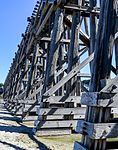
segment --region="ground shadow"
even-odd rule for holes
[[[40,142],[35,138],[33,134],[28,134],[29,138],[35,142],[38,146],[39,149],[42,150],[51,150],[51,149],[47,147],[47,146]]]
[[[25,150],[27,149],[20,148],[20,147],[7,142],[0,141],[0,143],[1,143],[8,146],[13,148],[17,150]]]
[[[26,126],[22,124],[19,122],[18,121],[16,127],[15,125],[11,125],[7,124],[7,120],[14,121],[16,121],[16,117],[10,116],[11,117],[4,116],[6,117],[2,116],[4,117],[0,117],[0,120],[6,120],[5,124],[4,122],[1,122],[0,125],[1,123],[0,127],[0,131],[10,132],[13,133],[11,132],[15,133],[13,132],[18,133],[27,134],[30,139],[34,142],[36,143],[38,149],[39,148],[41,150],[52,150],[47,147],[47,146],[36,139],[32,131],[33,128],[31,127]],[[0,142],[1,143],[7,145],[14,148],[14,149],[19,150],[26,150],[22,148],[21,148],[16,145],[13,145],[13,144],[1,141]]]
[[[8,120],[12,121],[21,122],[21,119],[20,118],[11,116],[12,117],[0,117],[0,120]]]
[[[5,109],[4,111],[0,111],[0,114],[10,114],[8,115],[12,114],[9,112],[5,112]]]

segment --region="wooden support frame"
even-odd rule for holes
[[[79,120],[76,128],[76,132],[87,135],[88,136],[92,139],[96,139],[94,140],[100,139],[113,138],[117,138],[118,136],[117,131],[118,133],[118,123],[92,123],[86,122],[81,120],[80,122]]]
[[[84,128],[81,133],[83,134],[82,143],[76,143],[74,149],[94,149],[105,150],[107,136],[97,141],[98,134],[96,135],[95,140],[91,138],[94,134],[94,129],[97,128],[105,123],[105,127],[114,126],[108,121],[114,119],[112,115],[118,113],[117,103],[118,83],[118,77],[108,80],[111,71],[117,75],[117,69],[118,65],[117,58],[117,41],[117,30],[118,24],[115,25],[115,13],[117,5],[116,0],[108,0],[100,1],[100,5],[93,0],[70,1],[57,0],[56,3],[41,2],[39,6],[36,14],[27,27],[25,34],[23,34],[23,38],[19,46],[16,54],[5,82],[5,88],[4,97],[6,104],[5,104],[8,109],[16,115],[21,114],[21,118],[27,119],[27,116],[32,117],[31,114],[37,115],[36,127],[41,135],[46,132],[49,128],[53,129],[58,128],[58,135],[63,126],[65,133],[69,133],[73,126],[74,128],[78,119],[85,117],[85,120],[92,129],[91,133],[88,137],[84,133]],[[110,64],[114,49],[113,43],[115,43],[115,48],[116,64]],[[87,105],[87,110],[85,116],[85,106],[82,105]],[[89,73],[85,70],[89,67]],[[87,80],[85,85],[83,80]],[[114,1],[116,5],[112,5]],[[99,26],[97,23],[99,20]],[[89,92],[83,94],[83,92]],[[105,117],[102,117],[104,113]],[[80,100],[82,94],[82,99]],[[110,22],[111,17],[112,21]]]

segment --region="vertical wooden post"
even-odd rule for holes
[[[101,11],[98,28],[97,37],[95,48],[95,54],[92,69],[92,74],[90,87],[90,91],[94,92],[102,90],[101,89],[101,85],[100,83],[101,79],[108,79],[110,76],[111,66],[111,62],[113,47],[114,38],[115,30],[114,32],[115,27],[115,23],[116,15],[114,7],[115,1],[116,0],[110,1],[112,0],[103,0],[101,6]],[[94,123],[102,122],[106,122],[110,117],[110,113],[109,108],[105,108],[104,112],[107,113],[106,118],[105,118],[102,120],[101,118],[103,114],[103,112],[102,108],[94,107],[88,107],[87,110],[86,121]],[[106,140],[93,140],[85,136],[85,138],[83,141],[84,145],[89,149],[91,149],[98,150],[96,149],[102,150],[100,149],[105,150],[106,148]],[[99,113],[102,112],[102,115]],[[94,118],[92,117],[95,116]]]
[[[17,86],[19,78],[19,69],[18,72],[16,75],[16,81],[13,94],[13,98],[15,98]]]
[[[35,62],[37,50],[37,46],[34,46],[33,57],[32,58],[32,62],[30,70],[30,73],[28,79],[27,89],[26,94],[26,96],[27,98],[31,87],[32,77],[34,69]]]
[[[95,15],[91,13],[90,16],[90,44],[89,55],[90,55],[94,52],[95,48],[96,34],[96,19]],[[96,0],[90,0],[90,6],[92,10],[96,5]],[[90,70],[92,71],[91,69],[92,65],[91,67],[92,63],[90,63]]]
[[[59,66],[58,64],[58,69],[62,69],[61,68],[63,64],[64,58],[64,50],[63,45],[60,45],[59,52],[58,60]],[[61,87],[58,91],[58,96],[64,95],[64,87],[65,86]],[[58,82],[63,78],[64,74],[64,72],[60,74],[57,78],[57,82]]]
[[[64,31],[63,22],[63,10],[58,8],[55,15],[55,19],[54,24],[53,31],[51,39],[50,48],[49,47],[47,55],[46,68],[45,80],[44,85],[44,90],[45,92],[46,88],[49,88],[55,83],[54,78],[55,73],[56,69],[57,62],[58,58],[59,47],[59,43],[62,37],[63,29]]]
[[[115,54],[116,68],[116,72],[118,75],[118,35],[115,40]],[[116,22],[115,33],[118,33],[118,18],[116,18]]]
[[[74,60],[77,60],[78,58],[79,42],[79,38],[80,22],[80,13],[75,11],[73,13],[72,23],[71,36],[71,40],[68,52],[68,64],[67,73],[69,73],[72,69],[73,67],[77,65],[77,61],[74,65]],[[75,93],[76,86],[75,83],[77,81],[77,77],[74,77],[74,78],[70,80],[67,84],[67,95],[74,95]]]
[[[118,37],[115,41],[115,54],[116,66],[116,72],[118,75]]]
[[[90,91],[99,91],[100,89],[100,79],[105,79],[109,78],[111,69],[111,63],[113,47],[114,38],[115,30],[115,18],[116,16],[114,8],[115,0],[111,1],[106,0],[108,1],[103,1],[102,4],[101,13],[99,21],[97,36],[96,44],[95,49],[95,53],[93,65],[92,74],[90,89]],[[112,22],[111,20],[112,17]]]

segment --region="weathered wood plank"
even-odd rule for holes
[[[60,101],[60,103],[71,102],[80,103],[80,98],[82,97],[78,96],[68,96],[70,97],[62,96],[52,96],[48,97],[44,97],[43,99],[43,102],[55,103],[59,103]]]
[[[94,54],[91,54],[88,58],[84,60],[81,64],[77,66],[71,71],[70,72],[68,75],[61,80],[55,85],[50,89],[44,93],[44,96],[48,96],[53,94],[55,92],[63,85],[68,81],[74,76],[86,65],[91,61],[93,60]]]
[[[54,114],[52,115],[60,114],[58,115],[64,114],[62,115],[73,114],[77,114],[81,115],[79,114],[84,115],[85,114],[86,108],[78,107],[80,108],[76,107],[78,108],[38,108],[37,113],[39,115],[51,115]]]
[[[23,120],[23,122],[28,121],[35,121],[37,118],[37,116],[25,116],[27,117],[23,118],[22,122]]]
[[[108,93],[118,93],[118,77],[117,75],[114,79],[110,80],[106,86],[101,90],[101,92]]]
[[[68,73],[76,66],[77,66],[78,63],[79,65],[79,59],[74,65],[73,63],[74,59],[78,57],[79,42],[78,35],[79,37],[80,27],[80,14],[81,13],[77,12],[74,11],[72,16],[72,20],[71,33],[71,39],[68,52],[68,64],[67,73]],[[78,84],[75,84],[75,83],[77,80],[77,75],[75,76],[67,82],[66,88],[67,86],[66,93],[68,95],[74,95]],[[78,1],[74,2],[77,3],[77,2]]]
[[[65,120],[63,121],[43,121],[39,122],[38,127],[36,128],[42,129],[47,128],[51,128],[49,129],[54,128],[75,128],[77,124],[77,120]]]
[[[46,71],[45,76],[44,85],[43,89],[45,93],[46,87],[48,90],[50,86],[51,87],[55,82],[55,73],[57,64],[59,49],[59,41],[61,40],[63,31],[64,31],[63,21],[64,13],[63,15],[63,10],[58,8],[55,14],[55,17],[53,31],[50,45],[50,49],[49,47],[48,52],[46,66]]]
[[[81,11],[86,13],[90,13],[94,15],[99,15],[100,13],[100,12],[99,8],[94,9],[94,8],[90,10],[89,7],[82,6],[74,5],[70,5],[72,4],[68,5],[70,4],[66,5],[65,4],[64,8],[75,11]],[[89,15],[85,16],[85,17],[89,17],[87,16]]]
[[[84,93],[82,96],[81,100],[81,104],[89,106],[105,107],[111,107],[116,108],[118,107],[118,103],[117,99],[118,95],[117,93],[114,97],[114,94],[103,93],[93,92],[87,92],[89,93]]]
[[[102,3],[100,17],[99,21],[98,30],[97,38],[95,48],[95,57],[94,57],[92,75],[90,89],[92,91],[97,91],[101,90],[100,87],[100,81],[101,79],[105,79],[110,77],[111,65],[112,56],[113,48],[113,43],[115,35],[115,25],[116,13],[115,6],[116,0],[112,1],[105,2],[107,1],[105,1]],[[110,21],[111,19],[112,17],[112,22]],[[99,77],[98,75],[99,73]]]
[[[78,132],[82,134],[86,134],[88,136],[92,139],[100,139],[113,138],[117,138],[118,136],[118,123],[92,123],[86,122],[81,120],[80,122],[79,120],[76,128],[76,132]]]
[[[81,114],[83,115],[79,114],[74,114],[76,115],[72,114],[71,116],[71,114],[66,117],[65,115],[61,115],[61,114],[56,115],[54,114],[50,115],[46,114],[48,115],[38,115],[38,119],[39,121],[43,120],[47,121],[50,120],[54,121],[53,120],[71,120],[84,119],[85,117],[85,115]],[[29,118],[29,117],[28,116],[28,118]],[[66,119],[66,118],[67,118],[68,119]]]
[[[70,43],[70,39],[61,39],[60,41],[61,43],[65,43],[69,44]],[[40,40],[42,41],[51,42],[51,38],[47,37],[44,37]]]

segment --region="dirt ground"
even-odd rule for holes
[[[0,105],[0,150],[72,150],[73,148],[74,141],[78,141],[80,138],[80,136],[75,134],[71,135],[62,136],[44,137],[38,137],[32,134],[32,127],[27,126],[23,124],[16,122],[16,118],[10,115],[3,106],[4,105]]]

